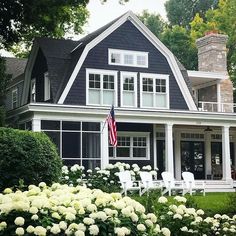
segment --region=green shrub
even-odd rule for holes
[[[61,169],[62,163],[60,158],[57,153],[55,145],[51,142],[47,135],[43,133],[39,133],[28,131],[24,131],[8,128],[0,128],[0,189],[3,189],[7,187],[12,187],[16,186],[20,182],[26,184],[37,184],[43,181],[50,185],[53,181],[58,181],[61,174]]]

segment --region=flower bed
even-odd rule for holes
[[[37,235],[41,236],[48,235],[74,235],[78,236],[89,235],[116,235],[120,236],[131,235],[170,235],[169,229],[163,227],[162,230],[157,223],[157,218],[153,213],[145,214],[145,208],[138,202],[128,197],[123,197],[118,193],[113,193],[109,194],[97,189],[92,190],[82,186],[70,187],[67,185],[53,184],[50,188],[44,183],[40,183],[39,186],[30,185],[27,191],[20,191],[12,192],[11,189],[5,189],[4,193],[0,195],[0,235]]]
[[[110,192],[119,191],[120,187],[118,175],[118,172],[122,171],[129,170],[134,181],[135,180],[140,180],[139,171],[148,171],[152,174],[155,180],[157,175],[157,171],[152,169],[150,165],[140,168],[137,164],[130,165],[125,163],[118,162],[115,164],[109,164],[105,169],[95,168],[95,170],[85,170],[84,166],[75,165],[69,168],[66,166],[62,166],[62,183],[66,183],[66,184],[75,186],[79,184],[79,185],[83,185],[85,182],[88,187],[100,189],[106,192]]]

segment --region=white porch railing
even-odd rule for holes
[[[198,109],[199,111],[216,112],[227,112],[232,113],[236,112],[236,103],[225,103],[211,102],[199,101],[198,104]]]

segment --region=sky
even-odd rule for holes
[[[145,8],[150,13],[155,13],[155,14],[159,13],[166,20],[166,14],[164,4],[167,0],[129,0],[129,2],[123,4],[119,4],[119,0],[107,0],[107,2],[102,4],[100,0],[90,0],[88,5],[86,6],[90,13],[90,16],[88,22],[84,27],[84,35],[92,32],[113,20],[126,12],[130,10],[136,14],[140,14]],[[3,56],[14,56],[6,52],[0,51]],[[82,37],[81,35],[76,35],[72,38],[76,40]]]

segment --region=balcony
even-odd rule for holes
[[[236,111],[236,103],[225,103],[211,102],[199,101],[198,104],[198,109],[199,111],[214,112],[220,112],[231,113],[235,113]]]

